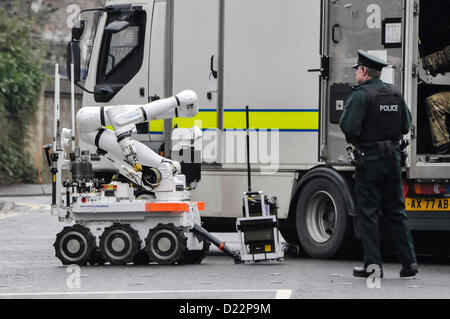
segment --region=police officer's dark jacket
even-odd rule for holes
[[[344,108],[344,112],[340,120],[340,126],[348,142],[361,146],[363,145],[370,146],[376,144],[377,141],[389,140],[398,141],[403,135],[408,133],[411,125],[411,114],[405,102],[400,93],[391,85],[387,84],[376,78],[373,78],[359,85],[355,86],[351,94],[346,100]]]
[[[363,123],[361,135],[357,139],[359,144],[387,140],[399,140],[402,136],[401,124],[403,108],[401,107],[403,99],[400,93],[394,89],[392,85],[384,83],[386,86],[375,86],[369,83],[365,83],[356,87],[355,90],[363,90],[366,92],[367,96],[366,114]]]

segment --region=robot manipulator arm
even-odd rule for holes
[[[122,106],[112,107],[107,110],[107,114],[115,130],[119,135],[131,125],[129,124],[135,124],[163,118],[167,118],[167,114],[173,114],[173,117],[182,117],[189,118],[195,116],[198,112],[197,97],[196,93],[190,90],[185,90],[172,97],[163,99],[148,103],[143,106],[135,106],[130,110],[129,106]]]
[[[185,90],[172,97],[152,102],[142,106],[136,106],[130,110],[130,106],[118,106],[109,108],[106,113],[114,129],[117,140],[125,158],[133,167],[135,171],[142,171],[142,166],[140,162],[138,153],[134,144],[134,140],[131,137],[136,133],[135,124],[161,118],[167,118],[168,113],[173,115],[169,117],[193,117],[198,113],[197,94],[190,90]]]

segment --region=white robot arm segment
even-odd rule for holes
[[[123,126],[159,119],[159,116],[168,113],[173,113],[175,117],[194,117],[198,112],[197,97],[196,93],[190,90],[185,90],[173,97],[168,98],[155,101],[142,106],[136,106],[131,110],[127,110],[128,106],[119,108],[113,107],[108,109],[106,112],[114,128],[116,129]]]
[[[158,167],[164,162],[170,163],[173,167],[175,171],[180,171],[180,167],[179,163],[165,159],[154,152],[142,144],[132,139],[132,136],[136,133],[134,124],[162,118],[185,117],[194,117],[198,112],[197,97],[196,93],[190,90],[185,90],[172,97],[155,101],[142,106],[138,105],[122,105],[102,107],[83,107],[77,114],[77,121],[80,137],[89,144],[95,145],[108,152],[111,152],[119,158],[123,158],[134,167],[135,171],[142,171],[141,164],[145,166]],[[111,125],[114,129],[114,133],[103,127]]]
[[[179,117],[188,118],[195,116],[198,112],[197,97],[196,93],[190,90],[185,90],[173,97],[159,100],[149,103],[143,106],[137,105],[122,105],[101,107],[84,107],[79,110],[76,117],[79,131],[87,133],[96,131],[106,126],[113,126],[115,130],[128,124],[134,124],[153,120]]]
[[[134,142],[131,138],[133,134],[134,124],[147,121],[158,118],[158,116],[166,112],[174,110],[176,118],[180,116],[178,109],[182,111],[183,115],[186,115],[190,117],[195,116],[198,112],[197,97],[196,93],[190,90],[186,90],[173,97],[155,101],[129,111],[124,111],[122,107],[110,108],[106,112],[114,127],[118,142],[126,159],[133,165],[136,171],[141,171],[142,167],[135,147]]]

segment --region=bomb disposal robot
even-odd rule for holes
[[[116,264],[156,262],[162,264],[185,263],[200,263],[209,248],[209,243],[194,235],[194,226],[199,227],[200,219],[199,211],[204,209],[204,202],[191,202],[189,193],[186,189],[186,178],[181,172],[180,163],[160,156],[141,143],[133,139],[135,124],[155,119],[179,117],[193,117],[198,113],[197,96],[193,91],[187,90],[169,98],[163,99],[143,105],[124,105],[101,107],[83,107],[76,115],[79,136],[82,140],[98,148],[97,154],[89,154],[89,151],[74,148],[73,130],[59,128],[59,78],[56,70],[55,109],[55,135],[52,155],[48,152],[50,147],[46,148],[53,179],[52,214],[72,226],[67,226],[58,234],[54,244],[56,255],[63,264],[102,264],[106,262]],[[106,185],[102,180],[94,178],[91,160],[104,155],[117,169],[121,178]],[[62,181],[62,169],[70,169],[72,176],[71,180]],[[189,142],[201,135],[197,127],[190,131]],[[71,145],[73,151],[67,160],[63,146]],[[136,189],[146,193],[145,198],[135,196]],[[105,127],[113,127],[113,131]]]

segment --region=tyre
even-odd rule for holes
[[[202,250],[187,250],[184,254],[180,262],[182,264],[200,264],[202,261],[206,256],[209,250],[210,246],[210,242],[204,241],[203,242],[203,246]]]
[[[106,262],[103,257],[99,249],[94,249],[91,254],[91,256],[87,263],[90,265],[99,265],[103,266],[105,263]]]
[[[329,258],[334,257],[341,253],[349,243],[348,240],[351,233],[351,227],[350,218],[347,214],[345,202],[341,191],[337,185],[333,183],[330,179],[322,177],[318,177],[311,180],[305,184],[301,192],[297,203],[296,218],[297,233],[300,244],[308,256],[315,258]]]
[[[56,240],[54,244],[56,257],[60,259],[63,265],[67,265],[74,264],[82,266],[86,264],[90,259],[95,246],[95,238],[87,228],[80,225],[66,226],[61,232],[57,234]]]
[[[148,265],[150,260],[148,255],[144,249],[142,249],[138,251],[138,253],[134,256],[133,261],[134,265]]]
[[[124,265],[132,261],[139,250],[141,245],[141,241],[137,231],[127,224],[119,224],[117,223],[112,226],[106,228],[100,238],[99,247],[104,260],[108,261],[113,265]]]
[[[183,231],[177,228],[173,224],[159,224],[155,227],[149,230],[148,236],[145,240],[145,249],[151,261],[161,264],[172,264],[180,261],[187,249],[186,244],[187,239],[184,235]]]
[[[291,219],[278,219],[279,225],[279,230],[283,238],[288,244],[293,245],[298,245],[299,243],[297,233],[294,222],[293,224]]]

